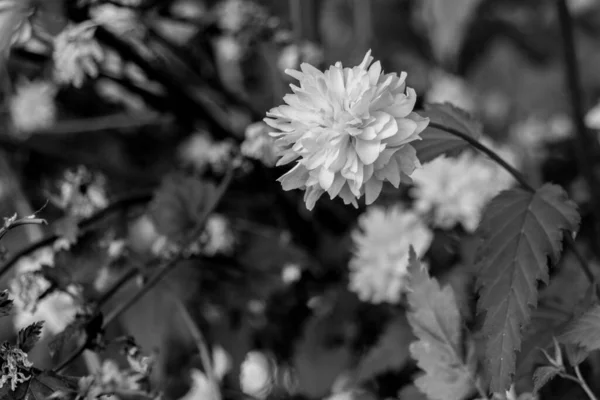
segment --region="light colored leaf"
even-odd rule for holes
[[[535,372],[533,377],[534,385],[534,392],[537,392],[544,386],[560,372],[559,368],[552,366],[543,366],[538,368],[537,368]]]
[[[410,353],[424,373],[415,380],[415,385],[432,400],[460,400],[472,393],[476,381],[477,363],[474,344],[470,337],[462,337],[463,326],[454,293],[449,286],[441,288],[437,280],[430,277],[428,272],[417,259],[413,249],[411,247],[410,260],[410,290],[407,295],[410,309],[406,316],[418,340],[410,344]],[[463,355],[463,347],[467,348]]]
[[[467,142],[460,138],[436,127],[430,125],[420,134],[422,140],[411,142],[411,144],[417,151],[417,156],[422,163],[430,161],[442,155],[455,156],[470,146]],[[420,111],[419,115],[430,118],[430,123],[436,123],[457,130],[478,140],[482,134],[482,125],[471,117],[467,112],[449,103],[442,104],[429,104],[425,106],[425,111]]]
[[[502,192],[492,200],[484,212],[479,232],[485,237],[477,251],[477,285],[479,296],[477,307],[479,313],[485,313],[483,332],[486,338],[486,359],[493,392],[503,392],[509,388],[515,371],[516,351],[520,351],[522,330],[530,321],[531,307],[537,306],[537,284],[538,280],[548,283],[548,259],[554,264],[558,261],[562,248],[563,230],[575,231],[578,227],[580,220],[575,204],[569,200],[563,189],[555,185],[547,184],[533,193],[520,189],[513,189]]]
[[[573,320],[567,325],[559,336],[559,340],[566,344],[577,345],[582,347],[589,352],[600,349],[600,305],[594,305],[589,310]]]

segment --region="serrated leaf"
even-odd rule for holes
[[[6,316],[9,315],[12,309],[13,305],[13,301],[8,297],[9,295],[8,291],[5,290],[0,292],[0,317]]]
[[[484,239],[477,251],[477,287],[479,294],[477,308],[479,313],[485,313],[483,332],[486,338],[486,354],[492,392],[503,392],[509,388],[515,369],[516,351],[520,351],[521,341],[521,330],[530,321],[531,307],[537,306],[537,280],[548,282],[548,259],[554,264],[558,261],[562,248],[563,230],[575,231],[578,227],[580,220],[575,204],[569,200],[563,189],[555,185],[547,184],[533,193],[518,188],[502,192],[492,200],[484,212],[479,231],[483,235]]]
[[[59,375],[51,371],[41,371],[35,370],[32,377],[27,381],[17,386],[16,390],[12,391],[10,385],[5,385],[0,388],[0,399],[5,400],[35,400],[46,399],[57,391],[72,392],[77,390],[77,385],[78,379],[76,378]]]
[[[561,372],[557,367],[551,366],[543,366],[538,368],[537,368],[535,372],[533,377],[534,387],[534,392],[537,392],[559,373]]]
[[[431,122],[455,129],[476,139],[480,138],[482,134],[482,125],[471,117],[467,112],[449,103],[441,104],[429,104],[425,106],[425,111],[419,112],[419,115],[430,118],[430,124],[420,135],[422,139],[410,143],[417,150],[417,156],[422,163],[430,161],[442,155],[451,156],[456,156],[469,147],[468,143],[460,138],[436,127],[431,126]]]
[[[415,380],[415,385],[432,400],[460,400],[465,398],[473,391],[476,378],[477,361],[474,350],[475,346],[469,337],[463,337],[462,330],[463,326],[458,306],[453,292],[450,287],[441,288],[436,279],[430,277],[428,272],[417,259],[413,249],[411,248],[409,269],[410,273],[408,299],[410,310],[407,314],[408,320],[418,340],[410,345],[411,356],[416,360],[418,365],[425,373]],[[463,355],[463,347],[468,349]],[[468,345],[463,346],[463,339]]]
[[[26,353],[33,349],[33,348],[40,338],[44,322],[43,321],[39,321],[34,323],[19,331],[17,337],[17,346]]]
[[[600,305],[595,305],[586,312],[569,323],[561,333],[559,336],[559,340],[566,344],[577,345],[582,347],[589,352],[600,349]]]

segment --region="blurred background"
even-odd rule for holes
[[[38,367],[48,368],[63,360],[73,347],[57,338],[75,320],[126,272],[132,277],[103,307],[105,313],[137,289],[169,250],[168,243],[195,223],[236,154],[243,154],[243,177],[237,177],[204,234],[202,253],[191,257],[106,329],[106,338],[132,335],[142,350],[157,357],[151,380],[165,392],[165,399],[195,398],[190,390],[201,386],[203,363],[177,305],[184,303],[213,352],[213,366],[221,381],[223,398],[322,398],[338,393],[355,398],[426,398],[411,384],[418,370],[407,349],[413,337],[401,304],[371,304],[348,289],[347,263],[352,255],[351,234],[364,207],[355,209],[324,198],[311,214],[304,207],[301,193],[283,192],[276,180],[286,168],[275,168],[261,121],[267,111],[281,103],[293,79],[284,72],[305,62],[322,69],[340,60],[346,66],[358,65],[369,48],[386,72],[408,72],[407,84],[418,92],[418,104],[451,102],[482,122],[486,136],[508,150],[515,164],[535,183],[549,180],[566,187],[585,215],[592,211],[573,145],[572,102],[567,89],[556,0],[206,0],[0,0],[0,33],[2,101],[0,111],[0,208],[2,216],[38,214],[49,226],[28,226],[11,231],[2,242],[5,255],[0,284],[22,300],[12,324],[0,324],[1,339],[14,339],[15,329],[39,319],[45,320],[44,341],[29,357]],[[573,22],[585,123],[595,137],[600,124],[600,4],[598,0],[568,0]],[[468,316],[473,305],[469,297],[472,257],[471,232],[458,226],[436,230],[428,261],[433,273],[454,287]],[[122,353],[107,344],[102,356],[88,352],[68,366],[68,374],[80,376],[107,357],[125,365]],[[585,286],[585,279],[571,269],[558,278],[575,292]],[[46,285],[41,288],[20,275],[41,269]],[[382,205],[401,200],[409,195],[384,190]],[[519,374],[530,378],[529,359]],[[361,388],[350,395],[338,388]],[[532,390],[526,378],[521,391]],[[558,397],[570,391],[554,388]]]

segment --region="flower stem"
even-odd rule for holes
[[[429,126],[441,130],[465,140],[470,145],[488,156],[512,175],[515,179],[523,188],[531,193],[535,193],[536,189],[532,186],[522,174],[504,160],[495,152],[471,136],[461,132],[453,128],[445,126],[441,124],[430,122]],[[590,267],[588,262],[578,249],[570,233],[563,235],[565,241],[577,259],[579,264],[589,281],[595,288],[596,295],[600,300],[600,286],[597,284],[595,276]]]
[[[591,211],[593,215],[593,232],[591,236],[596,239],[596,244],[591,246],[596,256],[600,258],[600,206],[600,185],[594,173],[594,156],[597,152],[598,144],[591,135],[585,124],[584,118],[583,95],[577,59],[573,22],[566,0],[557,0],[556,4],[562,37],[562,43],[565,66],[565,83],[569,92],[572,116],[578,138],[575,142],[575,149],[580,172],[586,180],[594,206]]]
[[[122,198],[114,202],[107,207],[99,211],[95,214],[79,223],[79,228],[82,234],[86,232],[97,222],[101,220],[115,211],[128,208],[135,205],[148,202],[152,198],[152,193],[145,191],[143,192],[135,193]],[[34,242],[11,256],[0,268],[0,278],[10,271],[13,266],[23,257],[43,247],[49,246],[55,241],[60,238],[58,234],[51,234],[38,241]]]
[[[209,348],[202,333],[193,319],[185,305],[177,295],[171,291],[170,293],[184,320],[184,322],[197,346],[199,351],[202,364],[204,371],[210,383],[213,394],[210,399],[217,400],[221,399],[220,387],[213,365]]]
[[[198,223],[196,228],[190,235],[182,247],[181,251],[171,259],[157,269],[154,275],[151,276],[146,284],[129,298],[118,306],[109,314],[104,318],[103,327],[105,327],[133,305],[151,289],[157,285],[184,257],[185,249],[189,247],[198,237],[202,233],[206,221],[220,202],[229,186],[232,180],[234,168],[230,168],[220,185],[213,203],[209,205],[205,213]]]
[[[473,137],[458,130],[444,125],[433,122],[429,122],[429,126],[444,131],[460,138],[469,143],[473,147],[485,154],[497,163],[512,175],[517,181],[517,182],[527,190],[534,193],[537,190],[532,186],[531,186],[524,176],[517,170],[500,157],[499,155]]]
[[[102,329],[105,329],[108,325],[131,307],[151,289],[157,285],[184,257],[184,251],[188,246],[194,242],[201,233],[208,218],[219,204],[232,181],[235,166],[232,165],[223,179],[217,191],[214,201],[208,206],[206,211],[198,223],[197,227],[190,235],[186,241],[180,252],[160,267],[149,279],[147,283],[130,297],[121,303],[106,316],[103,320]],[[86,350],[87,345],[87,341],[75,350],[61,363],[52,370],[55,372],[60,372]],[[121,286],[138,274],[132,273],[126,273],[128,280],[123,277],[116,282],[115,285]],[[103,296],[101,300],[104,304],[108,299],[108,296]],[[112,295],[119,290],[113,290],[114,287],[108,290]]]
[[[598,400],[595,395],[586,382],[583,377],[579,368],[579,366],[575,366],[574,368],[577,378],[578,382],[582,388],[586,393],[590,399],[591,400]]]

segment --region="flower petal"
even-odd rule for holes
[[[356,152],[360,159],[364,164],[372,164],[376,160],[380,153],[380,146],[381,142],[377,140],[373,141],[369,141],[365,140],[357,139],[355,145]]]
[[[326,168],[322,168],[320,172],[319,173],[319,183],[322,189],[326,191],[330,189],[330,188],[333,183],[335,175],[332,171],[327,170]]]
[[[372,204],[378,197],[382,190],[383,182],[375,179],[370,179],[365,185],[365,199],[366,205]]]

